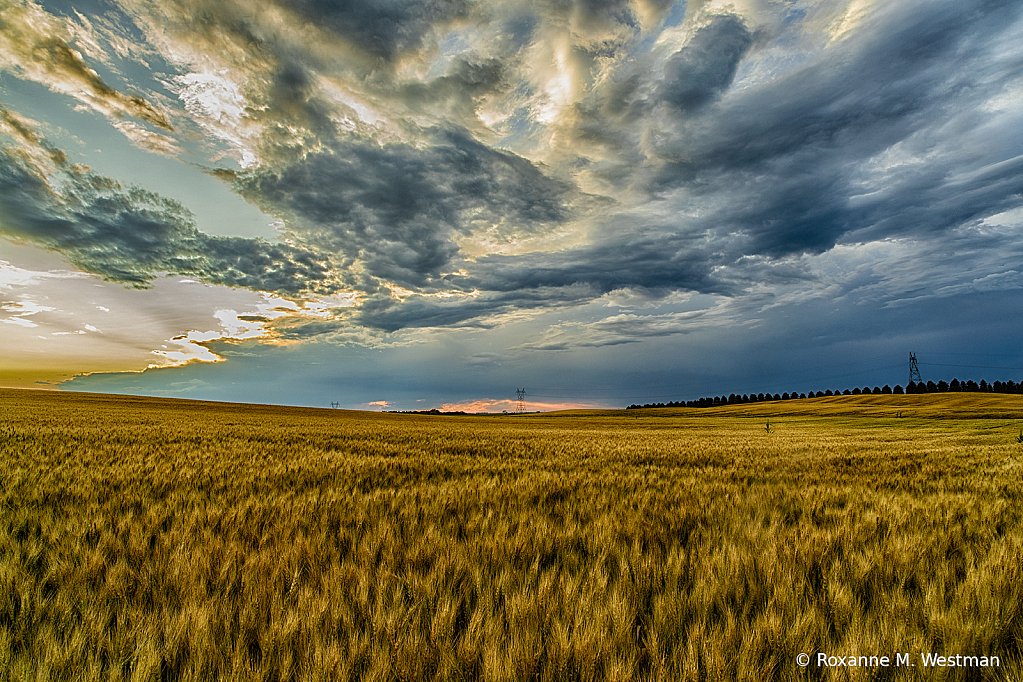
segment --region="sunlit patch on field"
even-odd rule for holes
[[[14,680],[669,680],[930,679],[919,668],[893,667],[868,671],[797,666],[798,653],[889,656],[899,652],[999,656],[1000,668],[942,669],[940,680],[1015,680],[1023,676],[1023,528],[1020,509],[1023,449],[1017,442],[1023,406],[1014,396],[899,396],[899,406],[871,396],[730,408],[479,417],[434,417],[3,390],[0,404],[0,678]]]

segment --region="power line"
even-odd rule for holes
[[[928,366],[951,367],[970,368],[989,369],[1012,370],[1016,370],[1023,371],[1023,367],[1013,367],[991,366],[968,365],[933,363],[920,363],[921,365]]]
[[[937,352],[932,352],[928,355],[949,356],[957,356],[980,357],[994,357],[1011,358],[1016,359],[1020,357],[1020,354],[1009,355],[986,353],[959,353]]]

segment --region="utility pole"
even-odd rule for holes
[[[523,389],[516,389],[517,396],[517,400],[516,413],[521,414],[525,412],[525,401],[526,389],[522,388]]]
[[[909,379],[910,383],[922,383],[917,360],[915,353],[911,352],[910,354],[910,358]]]

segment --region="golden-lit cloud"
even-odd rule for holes
[[[168,131],[174,130],[165,114],[139,95],[122,93],[109,86],[94,69],[87,64],[82,53],[68,45],[69,33],[64,23],[30,0],[7,2],[0,6],[0,23],[4,27],[0,34],[0,68],[21,77],[38,82],[53,90],[73,97],[87,107],[116,119],[133,117]]]
[[[353,304],[353,298],[345,296],[310,300],[298,303],[273,295],[204,285],[193,280],[171,278],[156,280],[150,290],[138,292],[68,269],[42,269],[26,269],[0,259],[0,344],[5,348],[3,378],[10,385],[32,386],[42,372],[51,379],[55,371],[65,380],[74,375],[95,372],[141,371],[147,368],[177,366],[193,362],[218,362],[223,359],[209,349],[210,342],[274,339],[273,323],[288,319],[329,319],[337,308]],[[140,302],[144,303],[142,315],[136,310]]]

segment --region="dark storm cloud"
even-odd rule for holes
[[[278,120],[289,120],[304,119],[315,127],[322,127],[328,119],[328,110],[315,98],[314,77],[301,62],[294,60],[284,60],[278,64],[276,70],[271,76],[266,97],[266,101],[270,108],[269,116]]]
[[[332,148],[310,153],[274,168],[266,167],[237,175],[236,189],[269,213],[283,217],[296,241],[332,252],[350,266],[357,262],[369,276],[410,288],[438,287],[437,279],[454,264],[459,250],[452,238],[476,230],[496,229],[507,232],[536,233],[566,220],[573,214],[568,203],[573,190],[566,184],[545,176],[540,169],[521,157],[487,147],[459,130],[436,131],[429,146],[421,149],[405,144],[380,145],[367,140],[334,140]]]
[[[490,320],[493,316],[517,311],[549,309],[576,305],[583,300],[590,300],[598,294],[586,283],[566,286],[548,287],[537,287],[509,292],[489,292],[473,296],[442,298],[415,295],[401,301],[386,297],[372,297],[365,301],[353,314],[353,321],[363,326],[391,333],[406,328],[458,326],[463,327],[488,328],[495,326],[497,322]]]
[[[753,37],[741,19],[733,15],[714,16],[709,24],[700,28],[688,44],[668,60],[660,90],[659,97],[685,113],[693,111],[711,102],[730,86],[734,78],[740,61],[753,42]]]
[[[409,316],[408,325],[417,316],[455,318],[455,307],[473,315],[522,309],[535,309],[584,303],[617,290],[628,289],[656,299],[678,290],[730,296],[738,296],[754,285],[789,285],[812,280],[814,276],[789,263],[745,258],[741,268],[727,267],[734,264],[732,255],[709,248],[702,234],[668,234],[657,228],[638,229],[628,224],[628,218],[622,217],[605,226],[606,237],[587,245],[550,253],[536,253],[513,256],[491,255],[466,265],[466,273],[446,278],[463,290],[487,292],[467,302],[440,302],[435,299],[424,299],[415,303],[415,309],[384,304],[385,314],[377,315],[367,311],[364,321],[376,327],[380,320],[387,320],[383,327],[389,327],[404,314]]]
[[[743,254],[779,255],[822,252],[852,233],[872,239],[911,235],[934,236],[963,222],[1019,205],[1023,182],[1013,160],[980,172],[970,181],[957,177],[990,159],[992,139],[983,140],[981,127],[991,119],[980,104],[997,96],[1007,84],[1019,80],[1020,50],[1001,56],[989,46],[999,45],[1019,19],[1020,6],[1013,2],[951,2],[921,6],[915,3],[886,8],[859,36],[837,47],[831,59],[807,67],[766,86],[748,88],[700,115],[679,119],[675,133],[658,147],[663,163],[649,187],[660,194],[678,192],[705,208],[707,233],[718,238],[741,233]],[[892,155],[887,164],[926,156],[927,164],[911,162],[896,171],[885,171],[884,153]],[[1010,143],[1002,157],[1023,153],[1018,136],[997,135]],[[883,177],[885,186],[870,187]]]
[[[601,28],[609,24],[619,24],[635,28],[638,27],[638,22],[629,0],[555,0],[546,4],[552,13],[571,16],[578,22],[580,28],[586,29]]]
[[[366,52],[385,61],[392,61],[402,54],[419,50],[423,45],[424,37],[437,28],[457,20],[467,18],[474,3],[466,0],[391,0],[385,3],[374,0],[299,0],[280,4],[291,9],[310,22],[325,27],[359,46]]]
[[[190,213],[179,204],[137,187],[124,187],[81,166],[67,164],[53,149],[49,155],[57,164],[55,185],[22,149],[0,148],[0,236],[27,242],[61,253],[77,267],[110,280],[143,287],[163,272],[187,274],[208,283],[293,294],[310,291],[330,292],[328,267],[308,250],[258,240],[208,236],[196,230]]]
[[[489,256],[478,260],[467,279],[480,289],[507,292],[584,285],[598,296],[616,289],[628,287],[647,288],[684,289],[717,293],[734,293],[713,279],[712,270],[715,264],[696,239],[658,233],[631,231],[628,235],[628,246],[622,240],[610,238],[589,245],[552,253],[530,254],[519,256]]]
[[[481,98],[487,95],[505,91],[510,87],[506,75],[506,66],[503,61],[494,58],[484,59],[459,58],[454,60],[452,65],[444,76],[422,83],[418,82],[402,84],[399,88],[399,98],[413,109],[439,102],[450,102],[453,106],[449,112],[453,119],[469,122],[473,121]]]

